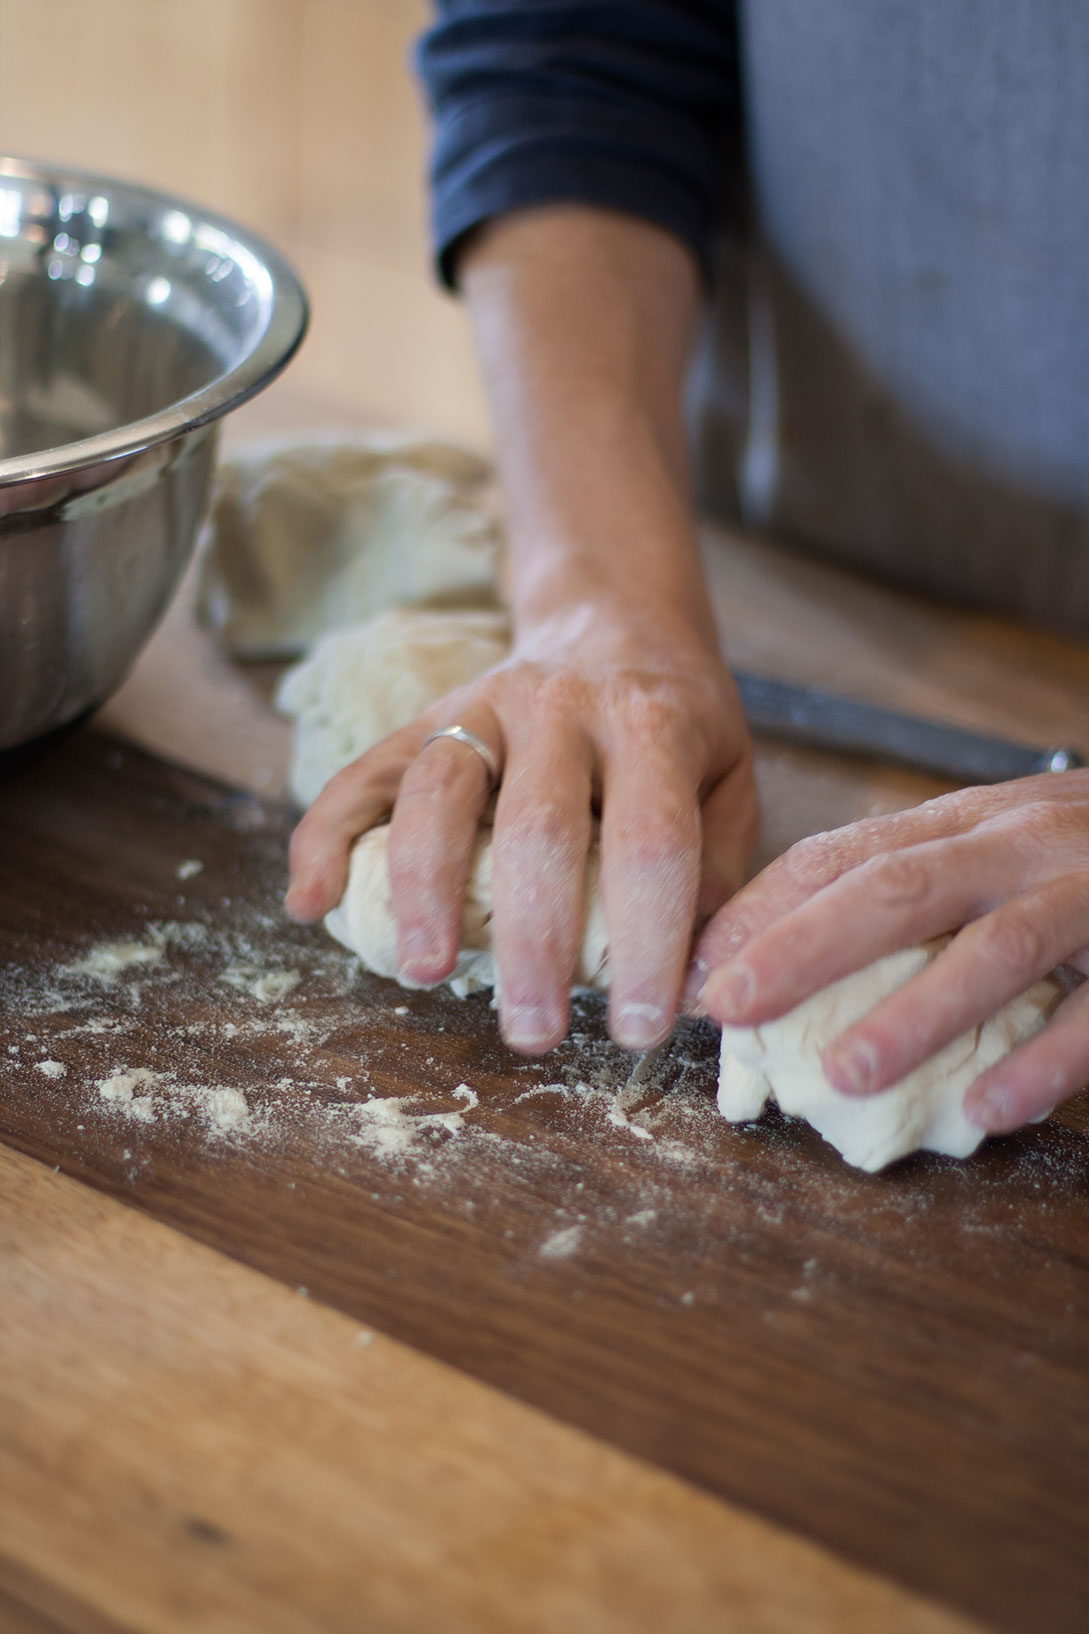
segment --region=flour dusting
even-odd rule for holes
[[[162,957],[164,948],[162,943],[150,942],[121,941],[103,943],[92,948],[83,958],[61,966],[57,972],[59,978],[84,976],[103,983],[112,983],[122,974],[136,967],[155,965]]]
[[[262,1003],[278,1002],[299,984],[301,976],[297,969],[283,970],[266,970],[254,964],[243,964],[230,967],[223,972],[223,981],[251,995]]]
[[[173,1073],[155,1071],[145,1067],[125,1068],[97,1082],[99,1097],[125,1116],[147,1124],[162,1118],[199,1116],[213,1134],[248,1133],[255,1125],[245,1094],[234,1087],[180,1084]]]
[[[539,1253],[542,1258],[561,1259],[570,1257],[578,1251],[585,1230],[582,1224],[576,1224],[555,1232],[546,1239],[539,1249]]]
[[[271,1188],[343,1183],[378,1209],[406,1218],[423,1191],[457,1254],[459,1221],[485,1234],[518,1276],[584,1259],[598,1265],[627,1255],[633,1273],[662,1262],[660,1245],[674,1243],[678,1267],[748,1254],[753,1232],[809,1232],[782,1299],[795,1316],[820,1302],[825,1285],[814,1254],[812,1219],[854,1218],[861,1182],[852,1174],[814,1170],[807,1139],[775,1112],[742,1132],[723,1122],[715,1105],[717,1039],[705,1023],[682,1021],[667,1044],[633,1057],[608,1040],[603,999],[584,993],[573,999],[571,1033],[558,1049],[539,1061],[516,1057],[502,1047],[487,997],[456,998],[444,991],[413,994],[366,974],[345,950],[284,921],[274,905],[225,895],[189,914],[118,917],[110,936],[0,969],[0,1074],[24,1086],[43,1107],[58,1153],[109,1153],[129,1185],[166,1171],[182,1150],[187,1165],[221,1164],[224,1183],[244,1163]],[[1072,1134],[1070,1147],[1025,1155],[1045,1208],[1049,1194],[1078,1185],[1085,1152]],[[882,1207],[896,1214],[907,1234],[932,1205],[925,1169],[882,1181]],[[695,1284],[688,1269],[670,1294],[676,1311],[714,1299],[715,1276]],[[983,1202],[975,1216],[971,1176],[957,1175],[966,1192],[960,1215],[962,1233],[998,1230]]]

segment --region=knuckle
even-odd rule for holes
[[[841,875],[847,865],[843,847],[833,831],[811,835],[795,843],[780,859],[780,869],[792,883],[804,890],[816,891],[831,883]]]
[[[1021,914],[1007,913],[997,915],[979,930],[977,951],[990,966],[1013,977],[1020,977],[1028,970],[1046,962],[1046,939],[1040,926],[1031,919]]]
[[[581,717],[585,712],[587,699],[584,685],[579,677],[563,670],[535,674],[531,679],[530,694],[531,705],[535,713],[553,718]]]
[[[646,880],[665,893],[686,888],[695,855],[694,850],[686,845],[683,837],[659,835],[643,837],[626,846],[617,860],[628,878]]]
[[[871,859],[858,870],[860,881],[880,906],[891,908],[908,908],[917,906],[926,901],[932,890],[932,873],[923,861],[907,852],[881,854]]]
[[[426,754],[422,753],[407,766],[401,780],[399,801],[423,802],[442,806],[454,793],[464,790],[469,780],[469,773],[475,779],[482,763],[475,753],[454,753],[440,744],[432,744]]]
[[[638,866],[654,866],[689,853],[698,847],[700,835],[698,810],[694,795],[690,800],[662,798],[652,810],[644,810],[614,825],[611,836],[627,864]]]
[[[618,669],[611,677],[602,700],[607,711],[625,733],[647,741],[667,741],[691,729],[708,710],[702,692],[687,679],[682,681],[677,676],[625,666]]]
[[[342,767],[326,780],[311,810],[316,807],[337,806],[356,797],[364,790],[369,770],[362,757]]]
[[[993,824],[1006,832],[1016,843],[1036,849],[1075,838],[1085,841],[1084,816],[1076,809],[1064,803],[1041,799],[1017,806],[993,819]]]
[[[503,827],[503,838],[507,849],[530,855],[548,857],[565,848],[569,843],[576,827],[572,811],[560,801],[545,799],[509,816]]]
[[[367,806],[377,796],[388,797],[393,791],[405,763],[400,755],[384,751],[386,745],[381,745],[343,766],[328,779],[311,806],[311,811],[319,811],[324,817],[349,816],[354,808]]]
[[[720,922],[713,920],[701,936],[698,953],[702,963],[708,970],[724,963],[743,947],[751,938],[753,930],[742,916],[730,914]]]

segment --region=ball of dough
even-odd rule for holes
[[[722,1036],[718,1106],[725,1117],[734,1122],[756,1119],[771,1095],[787,1114],[803,1117],[853,1165],[872,1172],[916,1150],[925,1149],[957,1157],[969,1156],[984,1138],[981,1131],[966,1118],[961,1101],[971,1081],[1043,1025],[1065,994],[1056,977],[1038,983],[979,1027],[957,1039],[888,1090],[869,1097],[844,1096],[829,1084],[819,1064],[823,1050],[833,1039],[936,958],[951,939],[947,936],[891,954],[827,987],[778,1020],[756,1027],[724,1027]]]
[[[348,886],[341,903],[324,921],[331,934],[359,957],[366,968],[382,976],[400,980],[396,954],[396,932],[388,872],[388,827],[382,826],[363,835],[353,847]],[[496,986],[496,969],[492,951],[491,928],[492,899],[490,830],[482,830],[475,847],[469,884],[465,896],[461,943],[457,963],[448,983],[458,995]],[[604,990],[608,984],[608,965],[605,926],[598,885],[598,859],[596,845],[590,853],[586,874],[583,934],[574,985]]]
[[[308,806],[333,774],[417,716],[439,698],[476,678],[505,657],[509,643],[508,622],[502,613],[462,612],[389,611],[365,624],[334,632],[320,641],[311,656],[284,675],[277,693],[277,707],[297,721],[290,788],[301,804]]]
[[[198,584],[198,613],[235,655],[252,659],[294,657],[332,629],[363,622],[391,606],[495,607],[500,566],[500,535],[491,495],[491,469],[473,454],[434,440],[344,431],[274,439],[237,453],[220,467]]]

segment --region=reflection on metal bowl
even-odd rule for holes
[[[292,356],[306,328],[306,300],[296,277],[275,251],[228,221],[143,188],[24,161],[0,158],[0,749],[25,741],[75,718],[115,690],[161,615],[192,549],[209,491],[220,418],[268,384]]]

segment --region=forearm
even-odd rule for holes
[[[511,551],[511,596],[517,626],[525,631],[581,608],[606,615],[651,610],[713,646],[714,633],[695,539],[686,460],[682,402],[684,376],[698,316],[700,283],[691,253],[668,233],[633,218],[580,207],[557,206],[502,218],[482,230],[463,253],[460,272],[492,408],[500,469],[506,497]]]

